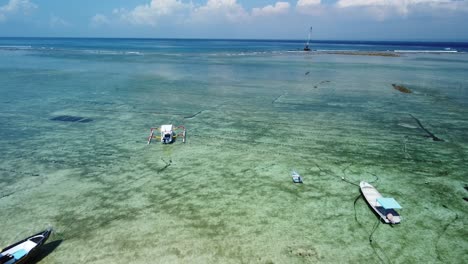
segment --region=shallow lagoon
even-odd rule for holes
[[[51,225],[56,230],[40,258],[42,263],[324,263],[348,262],[395,263],[462,263],[468,256],[466,185],[468,142],[468,56],[464,54],[405,54],[399,57],[360,56],[291,52],[261,52],[244,49],[189,52],[182,47],[166,51],[136,51],[129,46],[122,51],[111,49],[68,49],[60,50],[0,49],[0,173],[1,247]],[[370,244],[369,236],[377,219],[359,195],[359,188],[347,182],[358,183],[362,180],[372,182],[383,195],[395,197],[403,207],[401,224],[393,227],[381,224],[374,233]],[[171,145],[145,144],[150,127],[167,123],[183,125],[188,129],[187,143],[177,142]],[[93,120],[85,123],[50,120],[58,116],[77,116]],[[432,141],[410,115],[414,116],[443,142]],[[304,177],[304,185],[294,185],[289,176],[294,168]],[[413,92],[407,95],[392,88],[393,83],[404,85]]]

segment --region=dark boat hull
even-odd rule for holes
[[[20,241],[6,247],[6,248],[2,249],[1,253],[3,253],[29,240],[30,240],[36,244],[29,252],[15,262],[12,263],[17,264],[21,264],[25,263],[35,256],[40,248],[47,240],[52,232],[52,229],[48,229],[28,237]]]

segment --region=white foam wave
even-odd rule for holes
[[[254,51],[250,52],[239,52],[221,53],[211,53],[207,55],[210,56],[215,56],[213,57],[220,56],[239,57],[248,56],[260,56],[268,54],[273,54],[276,52],[266,51]]]
[[[139,56],[143,55],[143,53],[136,51],[128,51],[124,53],[127,55],[139,55]]]
[[[316,51],[321,52],[370,52],[365,50],[360,50],[344,49],[320,49]]]
[[[83,53],[89,54],[93,54],[110,55],[119,55],[119,52],[112,51],[106,50],[82,50]],[[77,50],[77,52],[80,52],[80,50]]]
[[[394,52],[399,53],[456,53],[459,51],[455,50],[449,50],[446,49],[442,50],[394,50]]]
[[[16,45],[0,45],[0,49],[11,50],[27,50],[32,49],[32,46]]]
[[[136,55],[140,56],[145,55],[141,52],[137,51],[121,51],[103,50],[75,50],[75,52],[82,52],[87,54],[100,55]]]

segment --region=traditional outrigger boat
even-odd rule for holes
[[[174,142],[175,142],[176,138],[180,137],[182,138],[182,142],[185,143],[186,141],[186,130],[184,126],[180,126],[176,127],[174,125],[170,124],[171,125],[162,125],[161,127],[155,128],[151,128],[150,133],[147,144],[150,144],[153,138],[159,139],[161,143],[166,144],[170,144]],[[155,136],[155,131],[159,131],[160,136]],[[177,133],[176,132],[177,130],[181,130],[181,132]]]
[[[3,249],[0,253],[0,264],[20,264],[25,263],[34,256],[49,237],[53,229],[47,229],[22,240],[7,247]]]
[[[400,215],[394,210],[402,208],[394,198],[385,198],[370,184],[366,182],[362,181],[360,184],[360,189],[362,194],[366,200],[368,204],[374,211],[385,223],[390,224],[396,224],[400,223],[401,219]]]

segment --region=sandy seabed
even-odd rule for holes
[[[59,88],[44,99],[31,96],[22,99],[28,110],[15,105],[18,101],[3,101],[12,110],[0,113],[6,129],[1,140],[0,182],[1,240],[2,247],[51,225],[55,231],[37,258],[42,263],[395,263],[464,263],[468,256],[467,207],[467,182],[468,106],[437,90],[451,86],[467,88],[465,78],[449,85],[440,77],[437,66],[417,57],[366,57],[324,54],[229,59],[227,63],[209,58],[201,72],[143,72],[109,84],[104,76],[88,72],[80,73],[83,83],[69,83],[70,87],[87,87],[93,91],[88,97],[62,94]],[[383,195],[393,197],[402,205],[402,223],[395,226],[380,224],[369,242],[369,237],[377,219],[360,195],[357,185],[361,180],[371,182]],[[165,145],[156,142],[146,145],[149,128],[168,123],[186,126],[188,142]],[[46,75],[55,87],[68,83],[68,72],[45,70],[12,74],[12,79]],[[93,119],[86,123],[53,121],[49,119],[60,115],[72,115]],[[304,184],[293,184],[289,174],[295,168],[304,178]],[[410,115],[417,117],[427,130],[445,141],[434,142]],[[392,88],[392,82],[404,85],[413,90],[413,94],[404,94]],[[92,79],[100,81],[91,88]],[[468,68],[468,59],[461,67]]]

